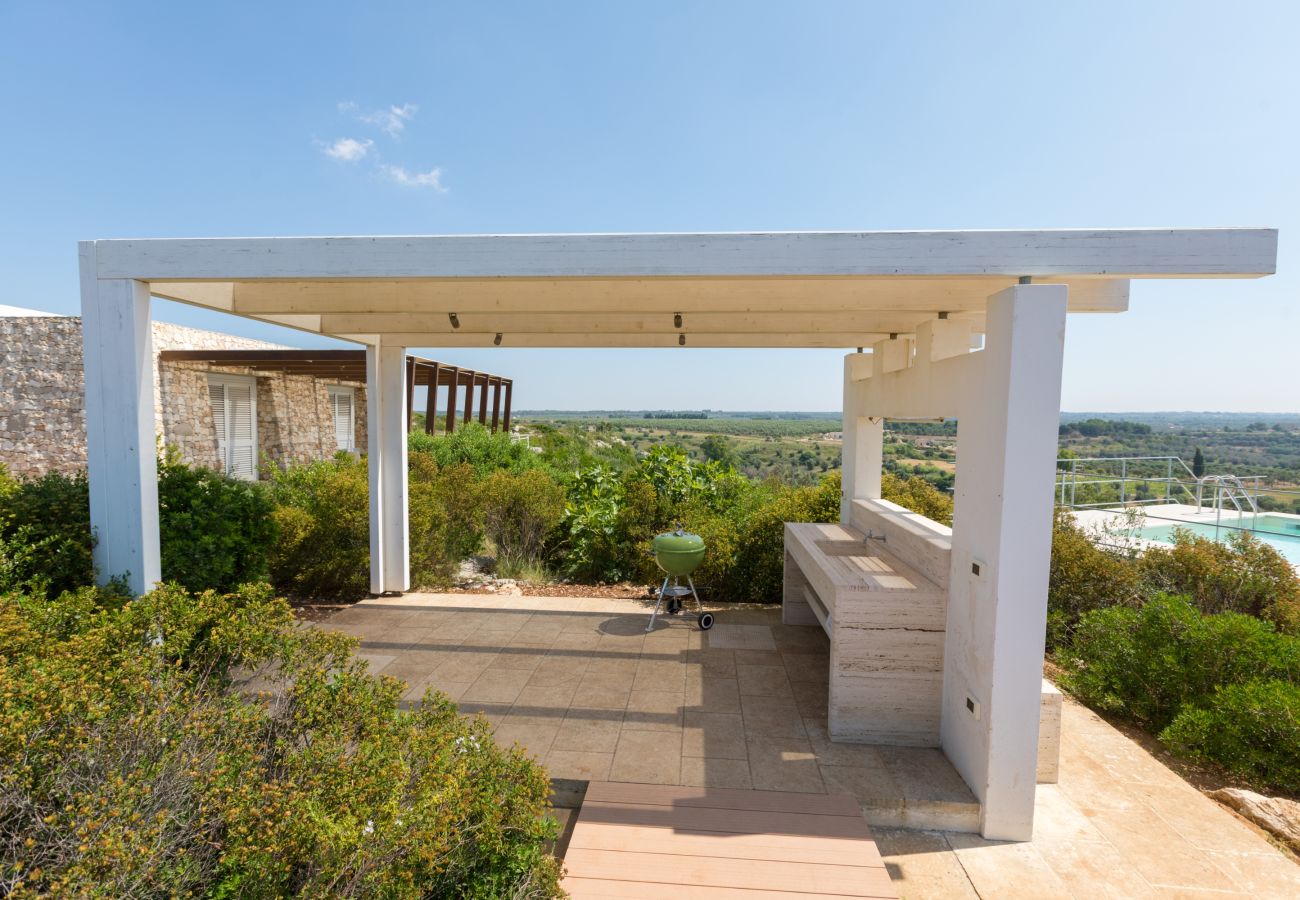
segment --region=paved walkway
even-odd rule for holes
[[[897,890],[904,898],[1300,897],[1300,868],[1240,819],[1204,796],[1089,710],[1065,699],[1060,783],[1040,786],[1033,843],[994,843],[965,832],[972,796],[938,751],[921,752],[830,743],[825,736],[826,647],[821,629],[781,627],[777,610],[725,610],[707,636],[680,619],[646,636],[646,616],[629,600],[414,594],[402,598],[357,604],[321,624],[358,635],[374,669],[411,682],[407,702],[417,702],[427,686],[436,686],[495,723],[498,741],[521,743],[559,778],[850,794],[872,815],[896,814],[900,824],[917,808],[958,821],[950,830],[910,830],[873,824],[874,833]]]

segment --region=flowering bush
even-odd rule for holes
[[[294,627],[289,609],[261,586],[226,595],[167,587],[115,608],[104,608],[91,588],[50,601],[39,595],[0,596],[0,895],[15,898],[44,896],[377,897],[557,897],[557,864],[543,849],[555,828],[544,815],[548,784],[543,772],[516,751],[498,751],[483,720],[460,718],[447,698],[430,693],[416,713],[399,713],[400,681],[370,676],[350,654],[355,642],[337,633]]]

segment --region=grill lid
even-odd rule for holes
[[[659,534],[652,539],[651,545],[653,550],[656,554],[665,553],[679,553],[703,550],[705,546],[702,538],[698,535],[686,532],[679,524],[675,531]]]

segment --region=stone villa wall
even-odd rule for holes
[[[276,463],[301,462],[332,456],[335,446],[327,387],[336,383],[355,387],[356,447],[366,447],[366,418],[364,385],[297,375],[254,373],[247,369],[211,366],[200,362],[160,362],[158,355],[161,350],[202,349],[212,350],[285,349],[279,345],[160,322],[153,322],[156,430],[161,443],[178,448],[183,458],[199,465],[218,468],[217,441],[206,379],[209,373],[257,375],[258,456]],[[14,475],[37,476],[48,471],[74,472],[86,465],[81,325],[79,317],[0,317],[0,460]]]

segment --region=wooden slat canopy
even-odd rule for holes
[[[513,379],[415,356],[407,355],[407,424],[411,423],[415,386],[432,387],[427,404],[425,429],[429,434],[435,432],[436,387],[448,387],[445,429],[449,433],[456,428],[457,390],[464,387],[463,422],[470,422],[474,415],[474,392],[478,390],[478,422],[488,425],[488,393],[492,392],[490,428],[495,432],[498,428],[509,429],[513,387]],[[366,350],[315,350],[267,349],[263,350],[160,350],[159,357],[162,361],[199,362],[217,366],[335,379],[359,383],[366,383]],[[504,415],[501,407],[504,391]]]

